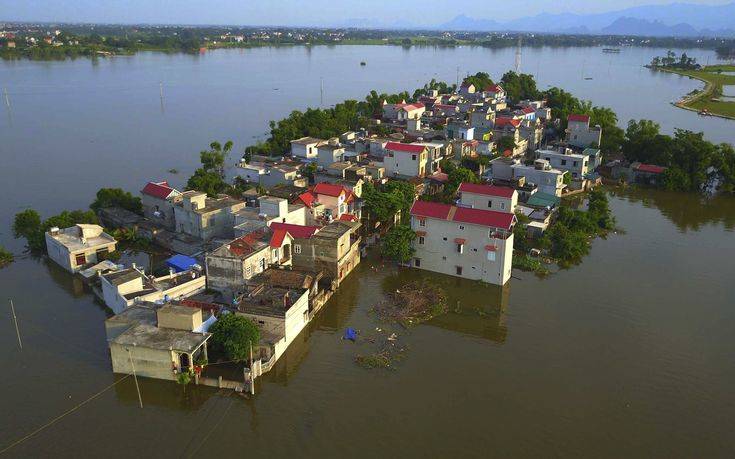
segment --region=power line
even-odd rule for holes
[[[99,396],[116,385],[128,378],[130,375],[128,374],[117,381],[109,385],[100,391],[58,416],[21,438],[15,441],[1,450],[0,449],[0,454],[3,454],[13,448],[24,442],[59,421],[63,418],[72,413]]]

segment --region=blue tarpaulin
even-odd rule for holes
[[[172,268],[177,272],[182,272],[187,270],[191,268],[191,266],[197,264],[197,260],[193,258],[184,255],[178,254],[166,260],[166,265]]]
[[[346,328],[344,334],[343,339],[352,340],[350,341],[355,341],[357,337],[357,333],[356,332],[353,328]]]

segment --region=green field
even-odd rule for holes
[[[711,114],[733,119],[735,119],[735,100],[722,100],[723,86],[731,85],[735,86],[735,65],[718,65],[716,66],[708,66],[698,70],[687,70],[671,68],[656,68],[659,70],[670,72],[696,79],[705,82],[705,88],[683,97],[676,105],[680,107],[700,112],[705,111]]]

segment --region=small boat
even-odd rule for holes
[[[603,53],[620,53],[620,48],[603,48]]]
[[[366,62],[365,61],[361,61],[363,62],[360,62],[361,67],[362,66],[366,66]]]
[[[593,77],[586,77],[583,79],[588,80],[593,80]]]

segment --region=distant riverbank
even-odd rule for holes
[[[710,115],[735,120],[735,98],[731,101],[722,99],[723,95],[723,86],[735,85],[735,65],[717,65],[704,67],[696,70],[690,69],[682,69],[658,66],[646,66],[652,69],[676,74],[699,80],[705,83],[705,87],[701,90],[688,94],[675,103],[677,107],[698,112],[703,115]]]

